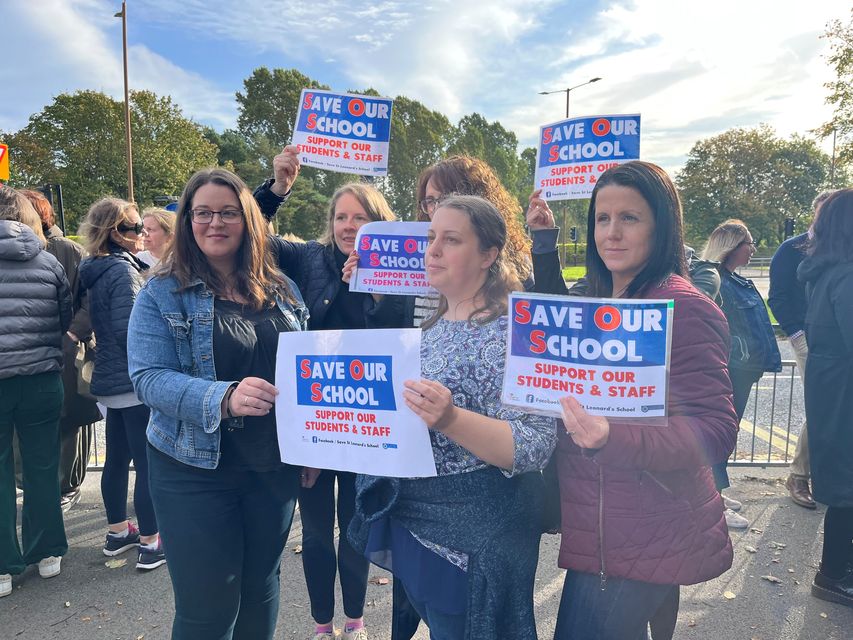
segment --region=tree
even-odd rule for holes
[[[318,191],[310,177],[301,175],[294,183],[290,197],[280,208],[277,214],[278,231],[283,234],[292,234],[306,240],[316,239],[323,235],[326,229],[329,198]]]
[[[490,123],[480,114],[475,113],[462,117],[451,135],[451,140],[447,154],[464,154],[479,158],[489,164],[506,188],[513,193],[517,187],[520,175],[524,170],[517,152],[518,140],[514,133],[506,129],[497,121]],[[525,201],[528,194],[524,194]]]
[[[835,133],[841,140],[839,159],[841,164],[853,164],[853,8],[850,19],[846,24],[839,20],[834,20],[829,23],[824,37],[830,41],[831,53],[827,61],[835,69],[836,79],[824,85],[831,91],[825,101],[834,106],[833,119],[818,129],[819,135],[826,137]]]
[[[732,129],[717,136],[697,142],[689,153],[687,162],[676,178],[684,207],[686,234],[689,242],[701,247],[714,227],[727,218],[739,218],[745,222],[757,242],[773,246],[784,239],[784,218],[791,217],[804,223],[811,215],[811,200],[825,184],[829,160],[813,140],[797,136],[784,140],[777,138],[773,129],[765,124],[753,129]]]
[[[229,129],[220,134],[211,128],[207,126],[204,130],[204,137],[218,148],[217,160],[219,165],[233,171],[239,176],[252,188],[266,179],[272,173],[269,164],[272,157],[260,157],[257,153],[257,148],[264,146],[260,141],[250,144],[242,134],[235,130]]]
[[[73,94],[62,94],[40,112],[31,116],[26,127],[11,136],[10,143],[14,168],[13,186],[24,187],[50,182],[62,184],[68,230],[74,230],[92,202],[107,195],[126,197],[127,189],[123,103],[96,91],[80,91]],[[216,164],[216,147],[206,140],[200,127],[182,116],[180,109],[167,97],[159,97],[148,91],[131,92],[131,114],[135,197],[141,205],[152,203],[154,196],[179,193],[191,174],[198,169]]]

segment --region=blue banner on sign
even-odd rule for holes
[[[304,355],[296,355],[296,369],[297,404],[307,406],[346,407],[358,409],[397,410],[393,387],[392,358],[388,356]]]
[[[421,271],[425,270],[424,256],[427,244],[426,238],[408,237],[397,235],[366,234],[361,236],[358,247],[359,259],[359,268]]]
[[[297,131],[368,142],[388,142],[390,138],[390,121],[392,100],[385,98],[373,98],[323,92],[305,92],[296,127]]]
[[[538,163],[539,168],[570,163],[594,163],[621,162],[639,158],[640,136],[640,115],[613,116],[598,116],[568,119],[542,128],[539,143]]]
[[[666,364],[668,308],[667,302],[632,303],[624,305],[608,302],[525,299],[514,299],[512,311],[512,355],[584,365],[600,365],[614,367],[658,367]]]

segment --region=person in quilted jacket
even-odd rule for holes
[[[562,534],[558,566],[567,569],[554,639],[617,640],[645,638],[650,626],[653,640],[672,639],[679,606],[679,586],[710,580],[730,569],[733,555],[722,500],[715,487],[710,466],[727,458],[736,443],[737,423],[726,366],[730,337],[724,315],[713,301],[690,284],[683,244],[681,203],[669,176],[654,164],[633,160],[604,172],[592,194],[588,214],[587,293],[590,297],[672,299],[674,303],[667,416],[663,422],[631,418],[619,419],[591,416],[571,396],[561,399],[564,428],[558,428],[557,456],[562,512]],[[552,217],[545,201],[532,199],[528,219],[532,227]]]

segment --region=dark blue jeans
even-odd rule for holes
[[[739,424],[745,413],[753,385],[762,378],[763,372],[748,371],[734,368],[729,368],[729,374],[733,389],[733,403],[736,411]],[[727,471],[727,460],[712,466],[712,470],[716,488],[719,492],[729,487],[730,483]]]
[[[418,601],[406,592],[408,602],[428,627],[431,640],[463,640],[465,636],[465,627],[467,614],[452,615],[437,611],[426,603]]]
[[[101,480],[101,488],[108,524],[118,524],[127,519],[127,499],[130,464],[133,460],[135,474],[134,497],[134,507],[141,535],[146,536],[154,535],[159,531],[149,490],[146,433],[150,412],[145,404],[121,409],[108,408],[106,419],[106,455]]]
[[[555,640],[644,640],[648,638],[647,630],[650,626],[652,640],[671,640],[675,627],[679,605],[679,587],[675,585],[661,585],[626,579],[607,577],[606,589],[602,591],[599,575],[570,571],[566,575],[555,630]]]
[[[285,465],[275,471],[259,472],[222,469],[206,470],[182,464],[149,446],[150,484],[173,587],[176,613],[172,631],[172,640],[269,640],[273,638],[278,614],[280,587],[280,559],[291,526],[299,484],[299,468]]]
[[[355,619],[362,617],[365,603],[369,566],[369,561],[350,546],[346,533],[353,516],[355,507],[355,474],[331,470],[322,470],[313,488],[300,490],[299,497],[300,514],[303,528],[302,556],[303,568],[310,599],[312,617],[319,625],[333,620],[335,603],[335,576],[339,573],[345,616]],[[340,534],[336,553],[334,541],[334,528],[336,511]],[[335,483],[337,479],[337,502],[335,496]]]

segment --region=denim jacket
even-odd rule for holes
[[[152,446],[180,462],[200,468],[213,469],[219,464],[221,403],[228,388],[238,381],[221,381],[217,379],[213,357],[214,296],[199,279],[181,291],[176,278],[169,276],[151,278],[140,291],[130,317],[128,347],[129,374],[139,399],[152,410],[146,437]],[[287,279],[292,295],[299,301],[295,305],[279,298],[277,302],[291,331],[305,330],[307,324],[308,312],[294,283]]]
[[[720,295],[722,299],[721,307],[728,321],[731,337],[731,345],[729,359],[729,368],[761,372],[781,372],[781,357],[776,340],[763,299],[751,280],[721,268],[721,278]]]

